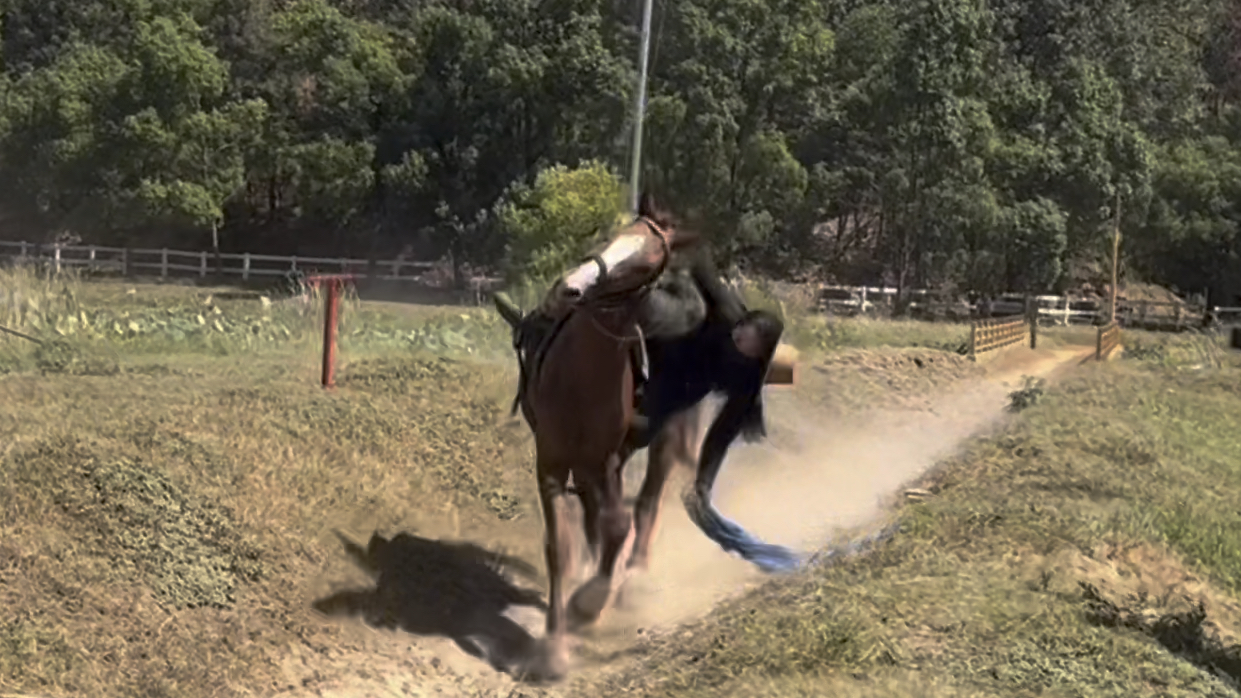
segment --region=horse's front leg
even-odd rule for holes
[[[610,600],[614,587],[613,581],[617,567],[632,528],[632,517],[625,507],[623,497],[623,467],[633,450],[623,445],[621,450],[610,455],[606,461],[602,477],[593,483],[599,499],[598,529],[599,541],[598,567],[596,575],[575,592],[570,602],[575,624],[580,625],[591,623],[598,619]]]
[[[539,476],[539,495],[545,523],[545,551],[549,588],[549,597],[545,635],[538,653],[532,660],[526,672],[533,678],[544,680],[558,680],[567,673],[570,655],[568,640],[568,620],[565,590],[566,578],[572,566],[574,553],[570,525],[566,468],[554,468],[540,459],[537,469]]]

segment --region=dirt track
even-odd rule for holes
[[[790,391],[770,390],[768,411],[771,437],[766,444],[735,446],[717,484],[716,501],[722,512],[767,540],[807,550],[824,546],[837,529],[875,526],[891,496],[967,440],[1003,420],[1009,393],[1019,387],[1023,376],[1052,377],[1081,363],[1094,353],[1084,346],[1050,350],[1013,350],[985,364],[985,377],[963,383],[920,408],[885,410],[830,419]],[[285,659],[289,689],[278,695],[319,696],[542,696],[545,691],[516,683],[447,639],[376,630],[356,620],[331,620],[348,626],[349,642],[315,652],[300,652]],[[583,644],[578,672],[607,671],[607,667],[593,666],[590,657],[608,656],[639,640],[647,630],[662,629],[704,614],[720,601],[764,580],[758,570],[712,545],[689,521],[677,497],[683,480],[673,480],[666,495],[665,515],[656,541],[652,575],[633,584],[630,605],[612,612]],[[542,613],[521,608],[508,613],[535,637],[542,636]],[[646,464],[641,453],[628,468],[627,484],[635,490]],[[571,684],[548,692],[572,694]],[[523,535],[534,535],[533,522],[526,522]]]

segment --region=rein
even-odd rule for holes
[[[599,320],[594,309],[604,312],[623,309],[630,303],[636,303],[643,299],[666,270],[671,258],[671,247],[668,233],[651,219],[645,216],[640,216],[634,221],[643,223],[651,234],[655,235],[661,244],[663,253],[659,266],[649,279],[636,289],[601,295],[570,310],[583,310],[597,330],[614,341],[626,343],[636,340],[641,341],[643,337],[640,328],[636,322],[632,322],[635,332],[631,335],[620,336],[606,328]],[[600,254],[587,256],[584,261],[594,261],[599,268],[601,282],[607,278],[608,266]]]

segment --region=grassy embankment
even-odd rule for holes
[[[900,507],[901,534],[871,554],[763,587],[690,627],[646,642],[631,667],[588,689],[601,695],[712,696],[875,695],[1004,696],[1234,696],[1241,673],[1241,654],[1233,644],[1241,625],[1241,451],[1241,360],[1200,337],[1126,333],[1127,359],[1085,367],[1016,415],[997,435],[975,441],[923,483],[935,496]]]

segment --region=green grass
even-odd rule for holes
[[[936,496],[898,510],[902,533],[869,555],[767,585],[694,626],[647,642],[630,668],[582,691],[668,696],[898,695],[1233,696],[1229,683],[1241,678],[1241,653],[1215,641],[1193,608],[1197,595],[1207,598],[1205,617],[1237,636],[1241,615],[1231,609],[1241,589],[1241,434],[1235,426],[1241,418],[1241,360],[1221,355],[1218,367],[1185,370],[1191,364],[1135,359],[1091,366],[1046,392],[997,435],[976,441],[924,483]],[[1188,588],[1191,600],[1179,603],[1176,594],[1159,598],[1187,574],[1203,581]],[[1220,679],[1201,667],[1210,662],[1232,674]],[[1163,339],[1170,346],[1192,344],[1192,338]],[[1078,582],[1095,584],[1102,603]]]
[[[0,372],[50,367],[54,370],[97,372],[122,356],[160,356],[194,354],[222,356],[293,349],[312,353],[322,346],[322,299],[317,291],[305,298],[272,296],[226,288],[207,288],[115,282],[84,282],[69,273],[53,280],[22,269],[0,270],[0,325],[43,340],[44,346],[8,335],[0,335]],[[439,355],[499,359],[511,353],[508,328],[491,308],[445,307],[412,307],[395,309],[393,304],[365,304],[349,293],[342,303],[337,337],[342,354],[360,356],[423,351]]]
[[[818,352],[830,352],[848,348],[897,347],[929,348],[954,353],[964,354],[968,347],[969,325],[960,323],[936,323],[911,320],[892,320],[864,318],[836,318],[820,315],[800,317],[789,325],[786,340],[803,351]]]

